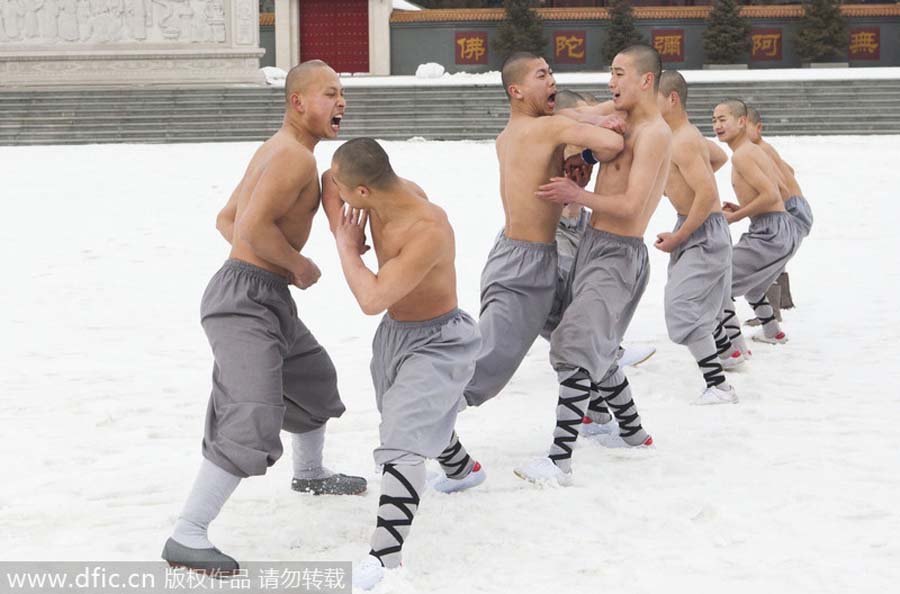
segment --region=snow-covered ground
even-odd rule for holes
[[[889,592],[900,577],[900,448],[897,349],[900,344],[897,171],[900,136],[771,138],[795,169],[816,213],[815,229],[789,268],[797,308],[784,314],[791,343],[780,347],[757,346],[749,368],[731,376],[741,396],[740,405],[705,408],[688,406],[700,389],[698,370],[685,349],[669,343],[662,318],[666,255],[651,248],[652,280],[627,338],[659,347],[657,356],[629,373],[638,405],[657,445],[653,449],[610,451],[582,441],[575,452],[575,487],[538,489],[512,476],[512,467],[548,447],[557,392],[544,341],[535,344],[519,372],[498,400],[460,415],[459,434],[488,471],[489,481],[475,491],[449,496],[427,493],[405,549],[405,566],[377,590],[394,593],[685,592]],[[3,217],[0,245],[7,271],[0,294],[0,560],[156,560],[198,468],[203,417],[210,387],[211,356],[198,320],[201,292],[228,253],[213,221],[257,145],[245,144],[0,148]],[[325,460],[332,468],[366,475],[371,481],[367,496],[350,498],[300,496],[289,489],[292,468],[286,456],[263,477],[243,482],[210,532],[217,546],[243,560],[353,560],[367,552],[379,493],[370,451],[377,445],[377,416],[368,371],[371,338],[378,320],[361,314],[342,278],[332,240],[320,216],[306,251],[324,271],[318,286],[294,293],[302,316],[335,360],[348,413],[330,424]],[[387,142],[396,171],[418,182],[449,214],[457,233],[460,300],[464,308],[477,315],[479,273],[502,218],[493,148],[489,143]],[[670,207],[663,201],[648,230],[647,242],[675,221]],[[323,143],[318,150],[320,167],[326,167],[337,143]],[[723,198],[731,198],[728,166],[718,176]]]

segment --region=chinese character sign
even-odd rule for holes
[[[782,56],[783,34],[781,28],[769,28],[765,29],[752,29],[751,34],[752,43],[751,56],[751,61],[782,61]]]
[[[851,60],[880,60],[880,27],[860,27],[851,29],[849,36],[848,58]]]
[[[488,64],[488,36],[487,32],[455,32],[455,64]]]
[[[554,62],[562,64],[584,64],[586,61],[586,35],[585,31],[558,31],[554,33]]]
[[[684,62],[684,29],[652,30],[652,46],[660,55],[661,60],[665,63]]]

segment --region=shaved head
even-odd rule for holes
[[[334,154],[332,161],[338,170],[337,177],[341,183],[351,188],[362,186],[378,189],[384,189],[391,185],[397,177],[392,168],[387,154],[381,146],[372,138],[365,137],[350,140],[339,147]]]
[[[562,90],[557,92],[556,97],[556,109],[564,109],[577,107],[579,103],[585,103],[587,102],[586,98],[579,93],[569,90]]]
[[[748,115],[746,103],[738,99],[727,99],[717,104],[718,105],[724,105],[735,118],[745,117]]]
[[[761,117],[757,109],[747,106],[747,116],[749,122],[755,125],[761,123]]]
[[[528,65],[531,61],[540,59],[540,57],[528,52],[514,52],[503,62],[501,77],[503,88],[507,95],[508,99],[512,98],[509,92],[509,86],[512,84],[518,84],[522,82],[528,71]]]
[[[651,73],[654,77],[654,91],[658,91],[662,66],[659,54],[655,49],[649,46],[641,44],[630,45],[618,54],[626,56],[631,58],[639,74]]]
[[[321,60],[310,60],[293,67],[288,73],[285,83],[285,98],[286,102],[290,102],[290,96],[295,93],[302,94],[312,82],[316,81],[321,74],[323,70],[335,73],[328,64]]]
[[[666,70],[661,75],[659,79],[659,91],[664,97],[668,98],[673,91],[678,95],[682,109],[686,109],[688,96],[688,86],[683,76],[677,70]]]

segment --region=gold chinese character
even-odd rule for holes
[[[581,59],[585,57],[584,38],[573,35],[571,36],[556,36],[556,43],[555,54],[557,58],[563,56],[564,52],[566,57],[573,59]]]
[[[870,32],[860,31],[851,34],[849,49],[851,53],[856,54],[864,53],[869,54],[875,54],[878,50],[878,43],[875,32]]]
[[[460,58],[467,61],[477,61],[485,55],[486,51],[483,37],[462,37],[457,39],[457,43],[460,47]]]
[[[659,53],[661,57],[670,56],[679,56],[681,53],[681,35],[661,35],[655,37],[653,41],[654,48]]]
[[[772,34],[758,34],[752,35],[753,46],[752,55],[763,55],[767,57],[776,57],[778,53],[778,45],[781,36],[779,32]]]

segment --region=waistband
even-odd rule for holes
[[[444,325],[451,320],[461,314],[465,315],[464,311],[457,307],[445,314],[431,319],[418,321],[399,321],[392,318],[388,312],[382,317],[382,324],[395,328],[402,329],[421,329],[436,328]]]
[[[596,239],[617,243],[634,247],[646,247],[643,238],[624,236],[605,231],[599,230],[591,226],[588,226],[585,231],[584,238],[592,236]]]
[[[496,244],[501,245],[506,245],[530,251],[539,252],[551,252],[555,253],[557,248],[555,241],[551,243],[536,242],[512,239],[506,236],[504,232],[501,232],[498,236]]]
[[[774,223],[791,216],[785,211],[778,211],[776,212],[763,213],[754,217],[750,217],[751,223],[752,224]]]
[[[793,201],[796,202],[796,201],[805,200],[805,197],[801,195],[793,195],[795,196],[790,196],[786,201],[785,199],[785,203]]]
[[[721,219],[722,222],[726,222],[725,220],[724,213],[720,212],[713,212],[715,213],[710,213],[706,220],[697,228],[701,228],[708,223],[716,219]],[[687,218],[687,216],[678,214],[677,217],[677,225],[682,226]]]
[[[231,270],[249,275],[261,281],[284,287],[287,287],[289,283],[286,277],[241,260],[235,259],[227,259],[222,267],[222,270]]]

